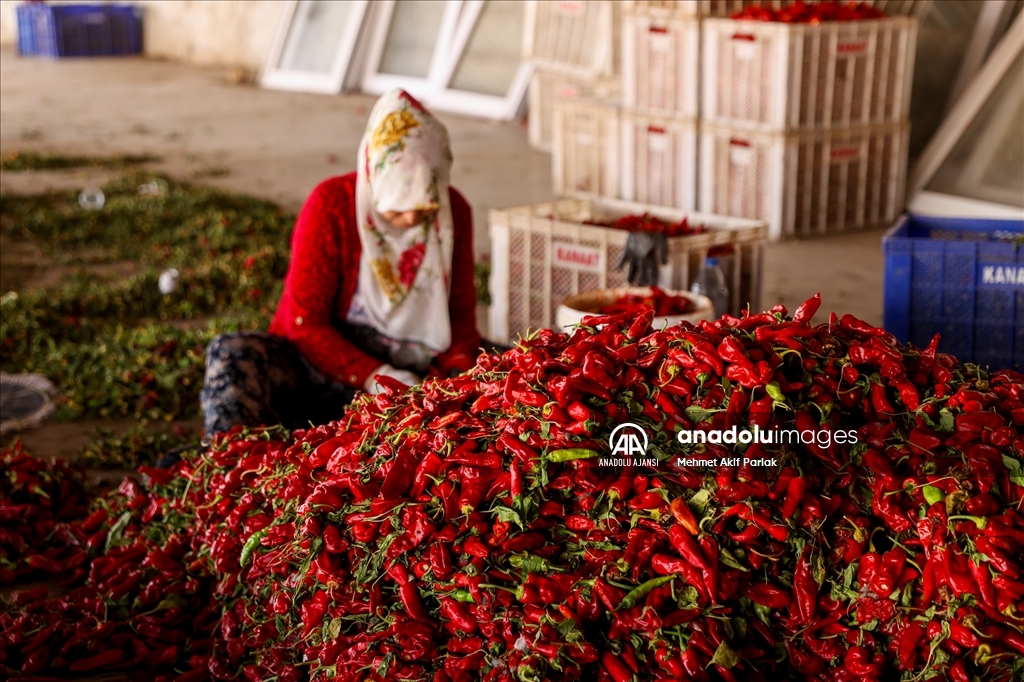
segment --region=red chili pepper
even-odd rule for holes
[[[419,594],[418,588],[410,582],[399,585],[398,591],[403,606],[407,614],[414,619],[426,622],[432,622],[432,618],[423,606]]]
[[[963,647],[972,648],[979,647],[980,641],[976,634],[955,620],[948,621],[950,633],[950,639]]]
[[[706,585],[699,569],[692,562],[657,553],[651,557],[651,568],[656,574],[665,576],[675,574],[680,575],[684,581],[696,588],[701,593],[706,593]]]
[[[1017,580],[1020,576],[1020,571],[1015,563],[1008,558],[1004,552],[994,545],[990,538],[982,536],[977,538],[976,542],[979,550],[987,556],[989,562],[995,570],[1011,579]]]
[[[303,637],[308,637],[311,632],[322,624],[323,615],[326,611],[329,604],[329,597],[327,591],[319,590],[311,597],[304,602],[300,608],[302,621],[304,628],[303,633]]]
[[[943,553],[944,565],[947,572],[949,584],[956,596],[960,597],[966,595],[978,596],[978,587],[967,565],[966,556],[952,550],[948,550]]]
[[[1007,629],[1003,637],[1003,641],[1020,655],[1024,656],[1024,635],[1012,630]]]
[[[874,512],[883,518],[891,530],[901,533],[910,529],[912,525],[904,512],[894,503],[890,493],[894,493],[900,490],[899,484],[895,479],[888,476],[882,476],[876,483],[873,490],[872,505]]]
[[[614,682],[632,682],[634,679],[634,673],[620,658],[610,651],[605,651],[601,659],[602,665]]]
[[[987,566],[971,557],[968,563],[971,572],[974,578],[981,596],[982,602],[989,607],[996,608],[996,596],[991,574]]]
[[[920,405],[920,396],[917,389],[912,382],[905,378],[895,382],[895,386],[898,390],[901,402],[911,411],[916,411]]]
[[[870,581],[871,590],[880,597],[888,597],[896,587],[902,572],[906,557],[906,553],[898,547],[884,553],[874,575]]]
[[[707,564],[699,546],[688,532],[679,526],[673,526],[669,531],[669,539],[671,544],[684,559],[689,562],[699,570],[703,571],[707,568]]]
[[[843,662],[845,669],[851,673],[857,676],[876,678],[881,674],[884,664],[884,659],[876,660],[868,651],[864,646],[852,646],[847,652]]]
[[[808,624],[813,620],[817,602],[818,586],[810,570],[809,558],[810,550],[805,547],[794,571],[793,584],[794,599],[796,607],[796,616],[799,623]]]
[[[872,405],[876,413],[881,416],[888,416],[892,415],[896,412],[886,396],[885,388],[882,384],[872,383],[870,389],[870,394]]]
[[[660,494],[653,490],[650,490],[635,496],[629,501],[629,508],[633,510],[642,510],[657,509],[666,505],[665,500]]]
[[[770,608],[779,610],[788,608],[792,601],[790,594],[782,588],[766,583],[750,583],[742,587],[742,593],[756,603],[766,606]]]
[[[611,585],[602,579],[598,579],[595,583],[594,590],[603,605],[610,611],[615,611],[622,600],[626,595],[625,591],[620,588]]]
[[[84,532],[90,534],[96,532],[108,517],[108,511],[104,508],[99,508],[81,522],[81,527]]]
[[[467,634],[473,634],[476,630],[476,621],[467,613],[460,603],[449,597],[440,598],[440,608],[442,616],[453,623],[459,630]]]
[[[682,497],[673,499],[670,505],[670,509],[676,521],[687,531],[692,535],[697,535],[699,530],[697,522],[686,501]]]
[[[73,672],[85,672],[119,664],[124,661],[124,652],[120,649],[111,649],[94,655],[90,657],[78,660],[72,663],[68,668]]]
[[[793,321],[799,323],[809,323],[811,319],[820,307],[821,301],[820,293],[819,293],[808,299],[797,308],[793,315]]]
[[[795,512],[800,504],[803,500],[806,490],[806,480],[800,476],[796,476],[791,479],[787,489],[786,497],[783,505],[782,518],[788,520]]]
[[[701,568],[705,583],[707,586],[709,597],[713,604],[718,604],[719,577],[718,560],[718,549],[717,542],[711,537],[706,535],[699,538],[699,543],[704,560],[703,565],[698,564]]]

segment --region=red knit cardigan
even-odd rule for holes
[[[357,285],[361,250],[356,217],[356,172],[328,179],[314,189],[300,213],[292,236],[290,265],[285,278],[283,294],[268,331],[292,341],[312,365],[334,381],[361,388],[371,372],[387,360],[361,352],[342,334],[337,325],[344,322]],[[472,215],[470,206],[458,191],[451,187],[450,197],[454,228],[454,241],[449,309],[452,346],[436,358],[433,365],[444,374],[454,369],[464,371],[473,365],[481,343],[476,324],[476,296],[473,279],[474,268]]]

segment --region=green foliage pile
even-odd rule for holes
[[[50,378],[61,390],[60,418],[127,417],[168,420],[199,415],[198,392],[202,382],[205,345],[217,334],[233,330],[266,328],[277,300],[288,260],[288,243],[294,217],[267,201],[164,179],[132,169],[102,188],[107,200],[102,210],[82,209],[74,192],[56,192],[32,196],[0,195],[0,224],[5,237],[30,240],[54,262],[72,270],[53,287],[0,297],[0,365],[8,372],[38,372]],[[178,290],[166,296],[160,293],[157,283],[161,270],[175,267],[180,273]],[[141,265],[130,277],[117,274],[121,269],[102,266],[127,261]],[[138,188],[157,181],[163,191],[144,195]]]
[[[0,170],[11,171],[56,170],[64,170],[78,168],[92,168],[121,169],[141,164],[159,161],[159,158],[151,155],[121,155],[110,157],[96,157],[54,154],[46,154],[22,151],[13,151],[0,156]]]

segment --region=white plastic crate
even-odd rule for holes
[[[595,99],[557,100],[553,104],[552,169],[554,192],[559,195],[594,197],[618,197],[620,193],[619,175],[620,167],[620,108]]]
[[[672,14],[682,17],[728,17],[749,5],[758,4],[767,7],[778,8],[792,3],[789,0],[638,0],[622,0],[626,12]]]
[[[696,120],[680,120],[672,118],[650,117],[624,110],[620,115],[621,150],[620,179],[620,196],[625,200],[689,210],[696,210],[697,134]]]
[[[909,124],[898,123],[866,127],[784,134],[769,134],[703,125],[700,134],[700,168],[699,207],[704,211],[768,221],[771,239],[834,233],[891,224],[902,209],[905,188]]]
[[[548,152],[552,150],[554,103],[555,99],[572,100],[596,96],[603,99],[617,98],[621,91],[621,81],[617,78],[597,76],[586,74],[573,74],[554,71],[537,70],[532,74],[529,93],[528,135],[531,147]]]
[[[493,340],[510,342],[530,329],[553,327],[557,306],[567,297],[581,292],[626,285],[626,271],[616,269],[628,236],[627,231],[584,224],[591,220],[606,221],[627,215],[648,213],[676,223],[687,216],[692,225],[705,225],[706,233],[670,238],[668,263],[659,270],[659,286],[687,290],[709,250],[719,247],[733,253],[720,256],[728,279],[730,291],[730,312],[734,314],[747,305],[759,309],[763,245],[767,237],[767,227],[763,222],[689,212],[615,200],[566,199],[489,212],[492,255],[490,329]]]
[[[917,25],[916,18],[892,17],[886,19],[823,23],[815,25],[709,19],[702,21],[702,118],[711,124],[772,132],[788,132],[896,122],[908,118]]]
[[[792,4],[797,0],[622,0],[624,10],[628,12],[667,13],[689,17],[710,17],[727,18],[751,5],[759,5],[776,9]],[[875,6],[893,16],[907,16],[912,15],[921,16],[933,0],[866,0],[866,4]]]
[[[700,22],[696,19],[653,15],[646,13],[634,13],[625,15],[623,23],[623,73],[625,106],[649,115],[694,118],[698,116],[698,95]]]
[[[613,75],[615,71],[615,48],[618,37],[615,22],[619,8],[610,0],[532,0],[526,4],[524,52],[525,58],[545,67],[557,69],[574,69],[602,75]]]

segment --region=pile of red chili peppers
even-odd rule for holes
[[[815,24],[834,21],[853,21],[883,18],[888,16],[884,11],[864,2],[806,2],[798,1],[779,8],[765,7],[757,4],[749,5],[732,16],[733,19],[789,23],[806,23]]]
[[[638,316],[648,309],[654,310],[655,316],[665,316],[684,315],[693,311],[695,307],[691,300],[685,296],[667,294],[663,289],[655,286],[650,288],[650,293],[645,295],[627,294],[621,296],[601,309],[599,313],[608,315],[625,314]]]
[[[0,451],[0,528],[0,586],[12,583],[24,576],[37,572],[58,575],[78,567],[88,559],[88,554],[81,546],[79,539],[68,535],[65,522],[81,518],[91,500],[84,490],[82,472],[61,461],[49,465],[26,454],[17,445]],[[39,545],[39,539],[50,537],[45,547]]]
[[[591,220],[583,221],[583,224],[623,230],[631,232],[659,232],[664,233],[666,237],[676,237],[691,234],[698,234],[706,231],[703,226],[691,226],[685,216],[681,221],[673,223],[647,213],[626,215],[610,221]]]
[[[68,573],[69,591],[58,597],[27,590],[7,599],[0,617],[0,673],[52,675],[150,666],[167,671],[166,679],[327,680],[762,680],[788,678],[828,681],[900,679],[1018,680],[1024,670],[1024,376],[1011,371],[986,372],[938,352],[901,347],[890,334],[847,315],[812,328],[817,296],[788,316],[785,309],[653,331],[653,312],[587,318],[572,336],[543,331],[501,356],[482,356],[471,373],[359,398],[341,421],[306,431],[236,431],[170,471],[142,469],[142,483],[129,480],[53,533],[89,557]],[[676,430],[728,429],[731,425],[794,428],[813,433],[815,444],[680,445]],[[602,466],[612,428],[628,420],[646,429],[657,466]],[[675,457],[776,459],[776,466],[680,467]],[[855,446],[820,437],[842,429],[858,433]]]

